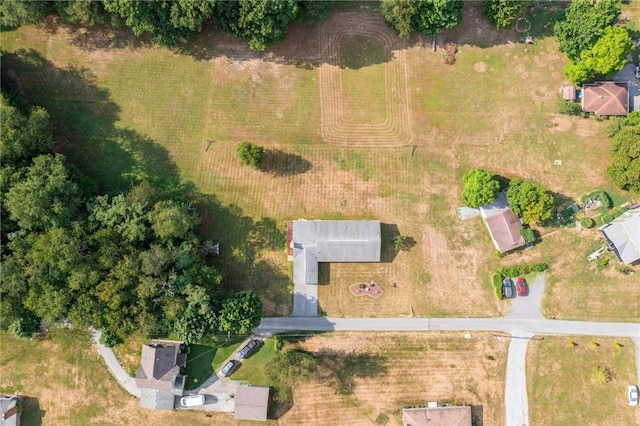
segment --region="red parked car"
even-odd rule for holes
[[[517,290],[517,295],[520,297],[526,296],[527,292],[526,283],[524,279],[520,277],[519,277],[515,279],[515,282]]]

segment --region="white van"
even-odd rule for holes
[[[203,395],[189,395],[191,396],[186,396],[181,398],[180,401],[180,406],[183,407],[192,407],[204,405],[205,401],[205,396]]]

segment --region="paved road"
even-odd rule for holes
[[[101,334],[101,331],[97,330],[91,330],[93,340],[99,352],[103,358],[109,370],[123,388],[128,392],[140,399],[141,392],[135,383],[135,379],[129,376],[122,368],[111,349],[106,347],[99,342]]]
[[[257,334],[291,330],[310,331],[428,331],[432,330],[449,331],[494,331],[510,333],[553,334],[626,337],[636,338],[640,337],[640,323],[627,323],[593,322],[539,319],[505,318],[342,318],[320,317],[272,317],[263,319],[256,330]]]
[[[520,426],[529,424],[528,415],[528,405],[526,381],[526,351],[529,340],[534,334],[529,333],[512,334],[508,352],[505,386],[505,395],[506,425]]]

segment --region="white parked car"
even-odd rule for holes
[[[634,406],[638,405],[638,390],[637,386],[633,385],[628,385],[627,390],[628,401],[630,406]]]
[[[203,395],[189,395],[191,396],[186,396],[181,398],[180,401],[180,406],[183,407],[192,407],[204,405],[205,401],[205,396]]]

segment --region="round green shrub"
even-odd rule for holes
[[[595,224],[594,220],[591,218],[587,217],[580,219],[580,223],[583,228],[592,228]]]
[[[577,346],[577,343],[572,341],[568,341],[570,342],[567,342],[567,347],[573,347]]]

